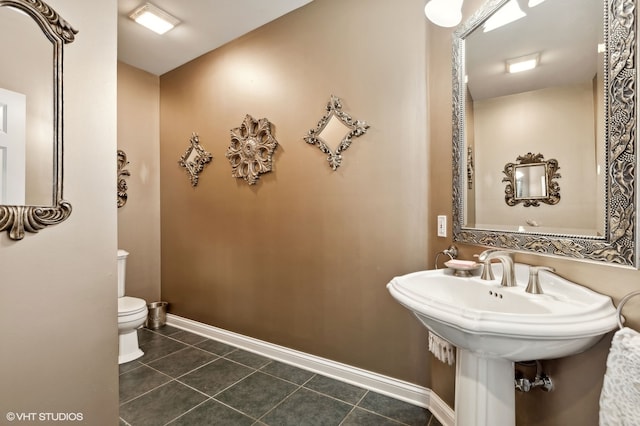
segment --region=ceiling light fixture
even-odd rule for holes
[[[462,16],[461,9],[463,0],[430,0],[425,6],[424,11],[427,18],[436,25],[443,27],[453,27],[457,25],[461,22]]]
[[[539,63],[539,59],[540,55],[538,52],[533,54],[513,59],[506,60],[506,69],[508,73],[516,73],[529,70],[536,68]]]
[[[146,3],[133,11],[129,16],[132,19],[139,24],[144,26],[160,35],[165,33],[173,28],[180,23],[180,20],[161,9],[155,6],[150,3]]]
[[[546,0],[529,0],[528,5],[529,8],[532,8],[544,2]]]
[[[521,10],[517,1],[515,0],[510,0],[485,22],[483,26],[483,31],[488,32],[522,18],[526,16],[526,13]]]

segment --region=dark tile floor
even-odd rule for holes
[[[254,425],[258,426],[355,425],[403,425],[442,426],[428,410],[386,396],[251,353],[226,344],[169,326],[154,331],[139,329],[139,343],[145,355],[137,360],[120,365],[120,425],[197,425]]]

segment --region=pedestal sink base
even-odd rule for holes
[[[514,376],[514,362],[497,358],[483,358],[472,352],[464,349],[458,349],[457,356],[455,402],[455,426],[515,426],[515,399]]]

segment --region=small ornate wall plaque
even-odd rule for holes
[[[247,114],[241,126],[231,130],[231,144],[227,151],[226,156],[232,167],[232,176],[236,178],[242,178],[250,185],[254,185],[259,178],[260,174],[272,171],[272,157],[278,143],[271,133],[271,123],[265,118],[257,120]]]
[[[119,208],[125,205],[128,197],[127,192],[128,187],[125,178],[126,177],[130,176],[130,172],[124,168],[128,163],[126,153],[122,150],[117,150],[118,181],[117,184],[117,204],[118,208]]]
[[[203,171],[204,167],[212,160],[212,154],[204,150],[200,144],[198,135],[194,132],[190,139],[190,145],[177,163],[181,166],[185,168],[190,177],[192,186],[197,186],[199,178],[199,174]]]
[[[341,100],[337,97],[331,94],[331,100],[327,103],[325,115],[319,121],[316,128],[309,130],[307,136],[303,139],[308,143],[317,146],[323,153],[328,154],[327,160],[334,171],[341,165],[342,159],[342,153],[351,145],[353,137],[358,137],[366,133],[369,126],[363,121],[355,120],[342,110]],[[335,145],[339,141],[338,147],[333,151],[329,144]]]

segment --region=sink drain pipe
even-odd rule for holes
[[[539,388],[542,390],[547,392],[553,390],[554,387],[551,378],[546,373],[542,372],[541,362],[539,360],[528,362],[521,362],[515,363],[525,366],[532,366],[535,361],[536,368],[536,374],[533,380],[526,378],[522,372],[516,369],[514,382],[515,384],[515,389],[521,392],[528,392],[534,388]]]

